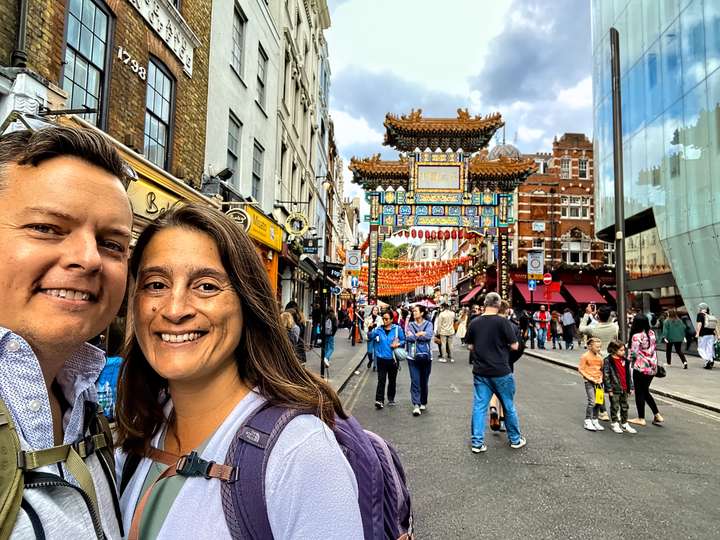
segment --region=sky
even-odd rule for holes
[[[501,113],[506,121],[505,138],[524,152],[551,151],[552,138],[565,132],[584,132],[592,139],[592,65],[589,0],[328,0],[332,26],[326,31],[331,65],[331,112],[338,147],[346,167],[346,197],[361,195],[361,188],[350,183],[351,175],[347,169],[351,157],[367,157],[380,152],[385,159],[397,159],[397,151],[382,145],[384,130],[382,124],[386,113],[407,114],[412,109],[422,108],[424,117],[436,116],[455,117],[458,108],[468,108],[471,114]]]

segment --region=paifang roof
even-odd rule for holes
[[[398,116],[388,113],[384,123],[386,130],[384,144],[402,151],[412,151],[416,148],[446,149],[450,148],[454,150],[461,148],[466,151],[471,152],[476,151],[486,146],[494,134],[504,123],[501,114],[497,113],[485,116],[471,116],[466,109],[457,109],[457,118],[423,118],[421,109],[413,110],[407,115]]]
[[[495,160],[489,160],[482,154],[474,157],[470,160],[469,177],[473,188],[507,191],[512,190],[524,181],[537,170],[537,165],[533,159],[523,159],[517,160],[503,156]],[[367,190],[374,190],[379,186],[396,188],[401,186],[407,189],[409,178],[409,165],[407,159],[395,160],[381,160],[379,154],[365,159],[351,158],[349,168],[353,173],[353,183],[360,185]]]

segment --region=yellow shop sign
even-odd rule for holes
[[[280,252],[282,249],[282,228],[275,222],[262,213],[250,206],[244,208],[250,217],[250,226],[247,233],[254,239],[260,243],[267,246],[275,251]]]

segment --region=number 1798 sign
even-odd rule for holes
[[[128,66],[134,73],[136,73],[141,80],[145,81],[147,76],[146,72],[146,68],[140,66],[137,60],[133,58],[128,51],[119,45],[117,55],[118,59],[124,64]]]

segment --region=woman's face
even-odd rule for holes
[[[618,357],[623,357],[625,354],[626,350],[625,346],[621,346],[617,351],[615,354]]]
[[[377,307],[373,307],[371,311],[371,314],[374,315],[378,315],[379,313],[379,309]]]
[[[133,310],[135,333],[142,351],[153,369],[169,381],[195,382],[208,380],[229,369],[236,369],[234,354],[242,335],[243,323],[241,303],[222,264],[219,251],[213,239],[205,233],[190,229],[176,227],[159,231],[147,245],[139,266]]]
[[[422,313],[420,309],[418,307],[414,307],[412,311],[413,316],[415,319],[419,319],[422,318]]]

